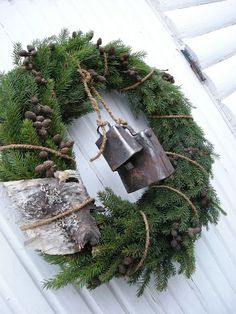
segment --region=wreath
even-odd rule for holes
[[[191,107],[190,103],[174,83],[174,78],[166,72],[150,68],[143,60],[144,52],[134,53],[119,40],[111,42],[104,46],[100,37],[96,43],[92,43],[93,33],[73,32],[71,37],[66,29],[57,36],[35,41],[24,50],[19,43],[15,44],[13,56],[16,67],[8,73],[0,75],[0,130],[1,152],[0,179],[5,182],[11,196],[16,200],[16,196],[30,194],[28,201],[21,203],[21,211],[27,211],[24,221],[32,222],[20,227],[30,235],[37,229],[36,235],[42,238],[46,247],[51,243],[53,235],[60,239],[58,229],[67,231],[67,242],[74,241],[73,251],[63,251],[63,240],[61,245],[61,254],[52,253],[47,249],[41,249],[43,257],[50,263],[60,265],[61,269],[55,277],[45,281],[44,286],[48,288],[59,288],[71,283],[93,289],[115,277],[123,277],[131,284],[138,283],[138,295],[142,294],[154,274],[156,288],[160,290],[165,289],[169,278],[177,273],[190,277],[195,269],[194,244],[200,236],[202,228],[210,223],[217,223],[221,209],[215,192],[210,183],[212,163],[215,157],[212,146],[205,138],[201,129],[194,121],[190,113]],[[72,148],[74,143],[66,138],[66,126],[74,119],[80,117],[93,110],[97,112],[97,123],[101,131],[101,141],[97,155],[93,159],[98,158],[104,151],[107,139],[107,126],[101,115],[99,103],[104,107],[119,126],[124,126],[126,122],[120,118],[115,117],[101,96],[106,91],[125,94],[134,115],[145,114],[151,129],[159,140],[174,170],[172,174],[147,188],[136,203],[132,203],[117,196],[109,187],[97,195],[102,205],[98,207],[87,193],[77,172]],[[76,205],[69,208],[58,207],[61,192],[66,197],[76,198]],[[52,191],[52,186],[59,194],[53,196],[53,202],[46,204],[50,210],[57,208],[51,214],[40,207],[44,200]],[[35,181],[41,189],[37,193],[41,203],[35,204],[32,192],[35,188]],[[84,234],[83,241],[79,243],[82,230]],[[63,191],[57,191],[58,186],[62,186]]]

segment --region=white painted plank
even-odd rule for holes
[[[202,5],[210,3],[219,2],[223,0],[173,0],[162,0],[156,1],[158,0],[152,0],[152,2],[159,2],[160,9],[164,11],[167,10],[179,9],[188,7]]]
[[[236,65],[236,55],[233,56],[223,61],[213,65],[212,66],[205,69],[204,72],[208,79],[207,84],[210,88],[213,94],[217,99],[221,99],[224,98],[232,93],[236,90],[236,81],[235,77]]]
[[[222,100],[223,104],[231,111],[234,117],[236,117],[236,91],[230,95]]]
[[[178,52],[173,41],[144,0],[139,2],[132,0],[113,2],[106,0],[101,0],[98,5],[96,0],[78,1],[58,1],[40,0],[29,1],[23,0],[5,4],[7,10],[0,12],[0,20],[7,24],[5,29],[10,35],[11,40],[20,40],[26,45],[36,33],[39,38],[56,33],[63,27],[69,27],[71,31],[80,28],[84,30],[94,29],[97,37],[103,36],[104,42],[121,37],[136,50],[145,48],[149,54],[147,60],[150,64],[163,68],[168,67],[175,76],[177,83],[182,86],[186,94],[197,108],[193,113],[194,117],[207,133],[207,137],[214,143],[217,153],[221,154],[221,159],[214,168],[216,176],[214,184],[223,202],[224,208],[230,211],[229,217],[222,219],[222,223],[215,229],[216,235],[210,235],[210,246],[203,241],[203,246],[197,245],[197,252],[200,261],[197,265],[197,271],[193,277],[193,281],[188,281],[182,276],[172,279],[166,292],[157,293],[152,285],[148,289],[143,297],[137,300],[135,296],[135,287],[128,287],[126,283],[121,280],[112,282],[92,292],[83,289],[79,292],[71,286],[57,292],[51,291],[43,292],[45,304],[50,304],[56,313],[87,313],[161,313],[189,313],[193,314],[234,312],[236,305],[236,299],[231,299],[235,286],[235,280],[234,276],[229,277],[236,259],[233,243],[235,239],[234,216],[235,207],[234,202],[235,180],[236,167],[234,158],[236,147],[233,137],[211,99],[203,89],[186,63]],[[75,122],[70,129],[70,133],[76,141],[76,149],[78,165],[85,183],[89,191],[93,196],[106,185],[103,166],[90,164],[89,157],[96,151],[94,127],[95,115],[91,115]],[[42,261],[35,253],[25,251],[23,244],[23,238],[13,222],[7,221],[7,208],[1,213],[0,226],[12,247],[17,254],[17,258],[32,279],[34,287],[39,287],[41,279],[50,276],[57,270]],[[85,126],[91,136],[89,145],[81,139]],[[221,281],[224,288],[223,296],[219,298],[219,291],[214,285],[221,285]],[[112,100],[108,102],[115,110],[115,103],[123,106],[123,101]],[[122,108],[122,116],[131,118],[130,113]],[[14,299],[18,298],[18,291],[13,289]],[[4,68],[5,64],[0,58],[0,68]],[[210,257],[207,265],[203,254]],[[10,58],[10,53],[6,50],[5,59]],[[113,189],[119,194],[121,188],[119,187]],[[11,24],[8,18],[12,12]],[[215,241],[221,241],[213,248]],[[213,274],[218,274],[214,281]],[[223,249],[224,254],[218,257]],[[24,34],[25,27],[29,30]],[[109,180],[113,180],[113,173]],[[25,25],[20,23],[26,20]],[[103,163],[99,159],[98,164]]]
[[[196,55],[200,64],[201,68],[203,69],[221,61],[230,57],[236,53],[236,40],[235,42],[236,34],[236,24],[231,26],[227,27],[199,36],[190,39],[186,39],[185,43]],[[236,14],[235,17],[236,20]]]
[[[179,38],[191,37],[198,36],[202,34],[216,30],[230,25],[235,24],[236,8],[236,0],[228,0],[195,7],[191,7],[179,10],[168,11],[165,13],[170,23],[176,31]]]

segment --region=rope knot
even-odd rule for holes
[[[96,122],[98,126],[105,127],[107,124],[107,122],[101,119],[96,119]]]

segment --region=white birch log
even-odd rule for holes
[[[64,212],[69,209],[79,205],[88,198],[88,194],[84,186],[78,171],[68,170],[55,172],[55,178],[48,178],[5,182],[4,184],[17,212],[17,222],[20,226],[36,222],[46,218],[49,218]],[[48,254],[55,255],[73,254],[80,251],[87,243],[94,245],[99,242],[100,234],[99,230],[94,219],[90,214],[90,210],[96,207],[92,202],[90,204],[76,212],[56,221],[31,229],[25,231],[26,237],[25,245],[29,246],[34,249]]]

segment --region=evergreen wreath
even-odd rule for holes
[[[150,280],[150,276],[154,274],[156,289],[161,290],[167,287],[168,279],[177,273],[190,277],[195,268],[194,243],[200,236],[202,227],[217,223],[221,209],[215,192],[210,183],[211,169],[215,157],[212,146],[205,138],[201,129],[193,120],[190,113],[191,106],[178,87],[173,85],[174,79],[170,74],[149,67],[143,60],[144,52],[134,53],[119,40],[111,42],[103,47],[100,37],[95,44],[91,41],[93,33],[73,32],[71,37],[66,29],[57,36],[35,41],[24,50],[19,43],[15,44],[13,56],[16,67],[0,77],[0,141],[1,147],[0,180],[5,181],[49,177],[53,176],[56,165],[58,170],[75,169],[72,148],[73,142],[66,140],[65,126],[74,119],[82,116],[94,109],[86,91],[84,74],[89,73],[90,77],[87,83],[92,98],[102,102],[100,93],[107,91],[125,94],[136,117],[141,112],[145,113],[150,125],[167,153],[175,170],[174,174],[162,182],[149,187],[135,204],[120,198],[110,189],[100,192],[98,196],[106,210],[94,210],[93,215],[99,227],[101,235],[100,241],[96,246],[87,245],[80,253],[59,256],[42,254],[49,263],[63,266],[55,277],[45,281],[44,286],[48,288],[59,288],[71,283],[93,289],[115,277],[123,277],[131,284],[138,283],[138,295],[142,294]],[[51,157],[45,174],[42,161]],[[37,110],[44,113],[45,118],[37,114]],[[104,126],[100,120],[99,125]],[[63,141],[64,145],[58,146]]]

